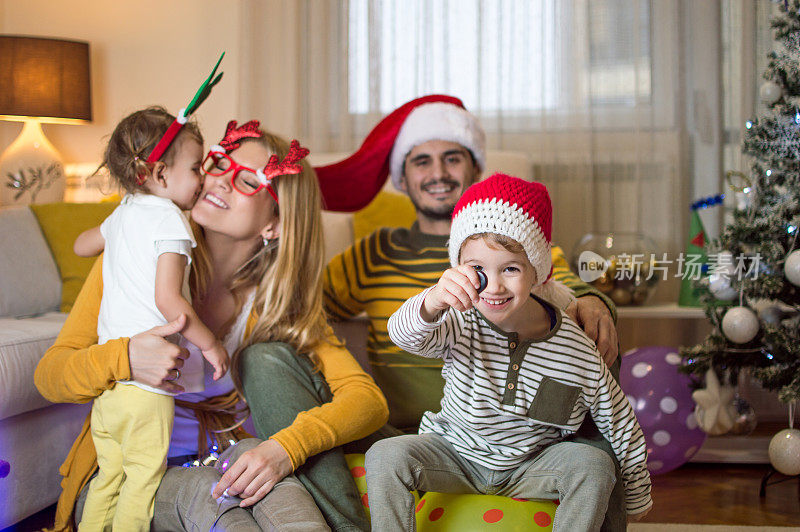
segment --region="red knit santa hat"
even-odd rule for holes
[[[434,102],[418,106],[405,119],[394,143],[390,159],[390,175],[395,188],[400,189],[404,161],[413,148],[428,141],[437,140],[453,142],[462,145],[470,151],[479,169],[483,170],[485,166],[486,136],[476,117],[461,106],[443,102]]]
[[[462,245],[469,236],[482,233],[493,233],[511,238],[522,246],[537,275],[537,285],[533,292],[557,304],[563,308],[572,300],[571,292],[562,284],[551,280],[552,268],[551,249],[552,207],[547,188],[541,183],[531,182],[501,173],[496,173],[485,180],[474,184],[466,190],[455,206],[452,222],[449,243],[449,255],[452,267],[457,266]]]
[[[351,212],[363,208],[379,193],[391,171],[394,184],[398,186],[403,161],[408,152],[414,147],[429,140],[448,140],[459,143],[470,149],[480,168],[484,168],[485,154],[485,136],[475,117],[466,111],[460,99],[446,95],[428,95],[411,101],[401,106],[383,119],[368,135],[361,146],[353,155],[339,162],[315,168],[323,197],[324,208],[333,211]]]

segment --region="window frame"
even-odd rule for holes
[[[680,21],[679,2],[660,2],[651,0],[649,4],[650,14],[650,94],[646,101],[638,101],[634,104],[591,102],[587,105],[581,105],[582,96],[577,92],[573,93],[573,101],[551,109],[519,111],[483,111],[479,109],[472,109],[480,118],[487,132],[530,133],[545,131],[562,131],[585,130],[608,131],[665,130],[675,129],[678,122],[677,112],[679,88],[679,76],[676,59],[681,51],[677,30]],[[354,124],[370,123],[377,114],[386,114],[373,108],[379,104],[379,96],[370,95],[369,110],[365,112],[351,112],[350,90],[347,86],[347,111]],[[578,9],[569,9],[573,24],[587,24],[588,3],[580,3]],[[345,83],[350,84],[350,57],[346,61],[348,71],[345,77]],[[375,73],[370,71],[366,76],[360,75],[362,81]],[[349,11],[346,15],[349,31],[350,18]],[[371,67],[369,58],[366,67],[368,71]],[[371,1],[365,0],[369,10]],[[574,79],[567,82],[575,83]]]

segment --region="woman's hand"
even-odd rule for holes
[[[185,388],[173,382],[179,373],[175,371],[183,367],[185,359],[189,356],[188,350],[165,340],[168,336],[181,332],[186,324],[186,316],[182,314],[176,319],[162,326],[158,326],[131,337],[128,346],[128,353],[132,379],[139,382],[173,393],[182,393]]]
[[[594,341],[603,359],[610,368],[618,356],[618,337],[611,313],[603,301],[596,296],[588,295],[583,297],[576,298],[564,311],[582,328],[588,337]]]
[[[468,265],[462,265],[457,267],[446,270],[432,290],[427,293],[422,305],[421,314],[425,321],[433,322],[438,313],[451,307],[459,311],[464,312],[478,302],[478,289],[481,283],[475,269]]]
[[[226,491],[228,496],[239,496],[242,500],[239,507],[248,507],[258,502],[279,482],[292,472],[292,464],[289,456],[281,445],[277,441],[269,439],[263,442],[256,447],[242,454],[230,467],[222,477],[212,492],[212,496],[216,499],[222,496]]]

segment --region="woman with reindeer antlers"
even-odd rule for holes
[[[323,315],[321,283],[323,255],[319,186],[313,171],[303,159],[308,151],[261,130],[255,120],[240,126],[230,122],[223,140],[211,148],[204,162],[205,182],[191,216],[198,246],[193,255],[191,284],[194,308],[199,318],[221,339],[232,358],[231,371],[222,380],[212,381],[207,370],[205,392],[178,396],[169,455],[170,465],[204,457],[208,448],[221,452],[215,466],[169,467],[156,494],[153,530],[327,530],[368,530],[368,524],[340,447],[371,434],[385,423],[389,412],[380,390],[330,331]],[[96,262],[59,337],[40,362],[35,373],[35,385],[44,396],[54,402],[88,402],[119,380],[131,379],[170,391],[182,391],[174,381],[192,350],[169,343],[164,339],[185,327],[185,317],[131,337],[96,345],[96,324],[102,292],[101,261]],[[55,530],[71,530],[80,519],[83,492],[97,466],[87,421],[61,470],[64,477],[56,517]],[[246,401],[260,439],[249,438],[223,450],[225,445],[241,436],[242,405]]]

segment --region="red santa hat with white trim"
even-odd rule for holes
[[[458,267],[461,248],[466,239],[474,234],[489,233],[503,235],[516,241],[522,246],[529,261],[538,275],[533,293],[556,304],[563,309],[573,300],[571,291],[562,284],[552,279],[551,239],[552,223],[552,204],[546,187],[542,183],[528,181],[501,173],[496,173],[488,178],[469,187],[455,205],[448,247],[451,266]]]
[[[485,167],[485,134],[476,117],[467,111],[460,99],[446,95],[428,95],[406,103],[381,120],[368,135],[359,149],[351,156],[339,162],[315,168],[322,193],[325,209],[334,211],[351,212],[365,207],[378,193],[384,185],[387,175],[391,175],[392,183],[399,189],[405,158],[414,147],[430,140],[444,140],[458,143],[469,149],[476,163],[482,171]]]

